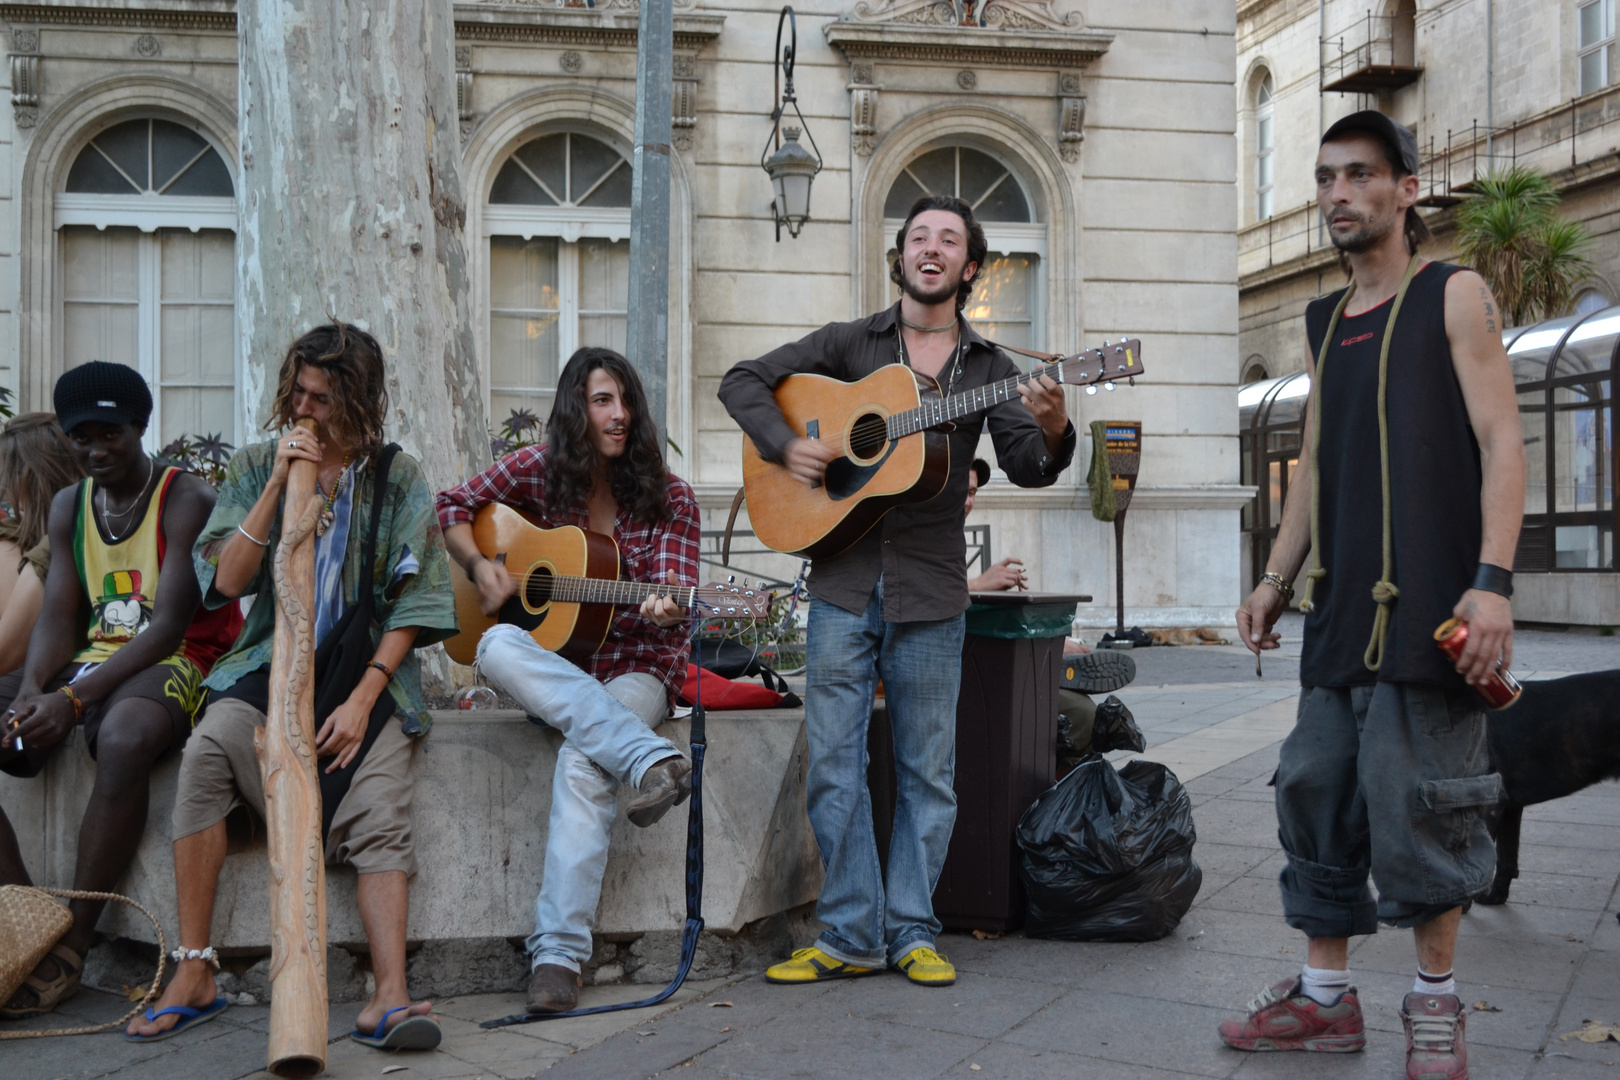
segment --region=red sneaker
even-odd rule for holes
[[[1219,1026],[1220,1036],[1227,1045],[1246,1051],[1299,1050],[1322,1052],[1355,1052],[1365,1048],[1364,1023],[1356,990],[1352,986],[1331,1005],[1323,1006],[1303,993],[1301,979],[1296,977],[1280,982],[1264,991],[1248,1004],[1246,1016],[1224,1019]]]
[[[1407,1037],[1407,1080],[1468,1080],[1465,1037],[1466,1015],[1457,996],[1411,993],[1405,997],[1401,1014]]]

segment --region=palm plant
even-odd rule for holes
[[[1490,287],[1511,326],[1565,313],[1578,282],[1592,274],[1595,268],[1585,253],[1593,238],[1585,225],[1565,219],[1558,212],[1560,194],[1546,175],[1525,166],[1515,166],[1477,180],[1476,193],[1457,207],[1457,249],[1462,260],[1480,273]]]

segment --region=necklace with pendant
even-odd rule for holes
[[[346,454],[344,458],[337,478],[331,493],[327,498],[318,520],[316,528],[316,536],[322,536],[333,523],[335,518],[333,507],[342,490],[343,485],[352,454]]]

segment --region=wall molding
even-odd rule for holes
[[[188,9],[112,7],[84,5],[0,4],[0,21],[17,24],[119,28],[123,27],[236,32],[236,0],[193,0]]]

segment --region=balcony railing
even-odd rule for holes
[[[1423,69],[1415,64],[1411,22],[1409,17],[1375,15],[1369,10],[1365,16],[1340,32],[1321,40],[1321,88],[1322,92],[1357,93],[1381,93],[1407,86],[1420,77]]]
[[[1322,249],[1328,243],[1319,230],[1320,215],[1315,201],[1283,211],[1240,231],[1238,238],[1238,266],[1240,279],[1280,264],[1288,263]]]
[[[1620,144],[1620,88],[1619,84],[1509,125],[1491,129],[1477,123],[1426,139],[1420,161],[1420,207],[1441,208],[1454,205],[1472,192],[1478,179],[1516,165],[1530,166],[1550,175],[1587,175],[1580,170],[1606,163],[1620,169],[1615,147]],[[1316,253],[1328,246],[1315,201],[1284,210],[1238,232],[1239,279]]]

